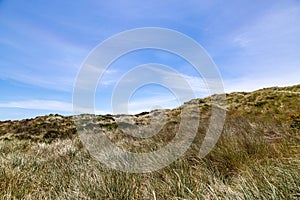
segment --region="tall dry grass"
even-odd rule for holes
[[[300,163],[299,149],[300,139],[299,130],[291,128],[285,123],[268,118],[256,118],[229,114],[223,133],[217,145],[209,155],[203,159],[197,158],[197,150],[199,146],[197,140],[185,155],[169,166],[156,172],[140,174],[131,174],[112,170],[92,158],[82,145],[78,138],[68,139],[59,139],[50,143],[25,140],[0,141],[0,199],[300,199],[300,173],[299,169]]]

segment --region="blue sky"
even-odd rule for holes
[[[202,1],[190,0],[184,1],[103,1],[99,0],[91,1],[30,1],[0,0],[0,120],[28,118],[51,113],[72,114],[72,99],[73,85],[81,65],[91,50],[106,39],[120,32],[135,28],[148,27],[160,27],[172,29],[183,33],[192,38],[204,47],[216,64],[221,74],[226,92],[239,91],[249,91],[265,87],[299,84],[300,66],[300,1],[296,0],[260,1],[256,0]],[[202,80],[187,62],[169,53],[152,50],[146,50],[139,52],[134,52],[118,60],[112,65],[99,84],[95,97],[97,113],[112,113],[110,101],[115,83],[129,70],[135,66],[151,62],[161,63],[172,67],[183,75],[195,91],[196,97],[207,96]],[[129,104],[130,113],[135,113],[157,107],[173,107],[179,105],[174,96],[168,89],[157,85],[151,85],[140,88],[131,98]]]

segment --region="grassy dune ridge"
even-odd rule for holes
[[[122,115],[116,116],[107,115],[101,116],[81,115],[80,119],[83,125],[81,131],[103,132],[110,140],[120,147],[133,152],[147,152],[155,150],[169,143],[174,137],[180,123],[180,116],[183,107],[199,108],[201,113],[200,124],[195,140],[187,152],[183,156],[166,168],[151,173],[135,174],[120,172],[109,168],[92,157],[78,137],[76,127],[72,116],[66,117],[58,115],[51,115],[17,121],[8,121],[0,122],[0,199],[300,199],[300,193],[300,89],[300,85],[290,87],[261,89],[250,93],[238,92],[227,94],[227,116],[223,132],[215,148],[204,158],[200,159],[197,155],[208,126],[211,106],[211,97],[193,100],[176,109],[168,110],[157,110],[133,116]],[[121,119],[124,126],[130,128],[134,125],[142,126],[150,123],[150,119],[161,114],[165,114],[167,121],[155,136],[145,139],[140,139],[127,135],[119,129],[117,121]]]

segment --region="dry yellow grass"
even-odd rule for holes
[[[228,112],[224,130],[216,146],[210,154],[201,160],[197,155],[204,134],[209,114],[209,98],[199,101],[199,105],[202,110],[201,126],[194,142],[186,154],[167,167],[151,173],[133,174],[116,171],[107,167],[92,157],[83,145],[76,134],[71,118],[62,118],[58,116],[48,116],[20,122],[0,122],[0,199],[300,199],[300,131],[298,126],[292,126],[297,123],[298,118],[293,116],[298,116],[300,85],[294,87],[265,89],[250,93],[235,93],[227,95],[228,99]],[[138,151],[145,148],[149,150],[166,143],[174,137],[171,132],[176,126],[180,110],[176,109],[168,111],[169,118],[172,122],[162,129],[158,136],[142,141],[123,135],[116,135],[118,128],[114,124],[110,116],[100,116],[98,121],[101,125],[101,129],[107,131],[112,141],[119,142],[120,146],[131,150]],[[138,123],[147,123],[147,112],[137,118]],[[292,93],[277,91],[292,91]]]

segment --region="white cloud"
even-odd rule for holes
[[[53,100],[28,100],[24,101],[16,101],[4,103],[0,103],[0,108],[17,108],[32,110],[38,110],[55,112],[60,112],[72,114],[73,112],[73,104],[68,102],[59,101]],[[110,112],[106,110],[102,110],[96,109],[94,110],[90,108],[80,108],[76,107],[76,110],[77,114],[82,113],[88,113],[93,114],[91,113],[100,114],[108,114],[112,112]]]
[[[259,75],[250,75],[241,77],[234,79],[230,79],[224,80],[224,85],[226,93],[241,91],[249,92],[260,89],[270,87],[277,87],[275,86],[281,87],[295,85],[299,84],[299,74],[295,73],[296,74],[282,74],[277,76],[273,76],[269,77],[270,76],[261,74]]]
[[[227,57],[227,61],[223,63],[219,62],[219,66],[231,77],[225,77],[225,84],[226,92],[239,91],[250,91],[265,87],[290,85],[299,84],[300,64],[300,59],[299,55],[300,49],[300,9],[299,4],[294,5],[288,4],[279,4],[271,6],[262,13],[257,15],[252,22],[245,23],[243,26],[239,27],[230,34],[231,48],[227,51],[231,53]]]
[[[300,24],[299,20],[300,14],[300,7],[294,6],[280,8],[276,7],[271,9],[266,12],[258,19],[254,21],[247,26],[242,27],[238,32],[233,41],[238,45],[244,48],[248,51],[254,51],[251,53],[255,53],[255,50],[272,50],[268,48],[273,48],[273,50],[278,50],[280,49],[274,49],[274,46],[277,47],[282,43],[286,43],[292,46],[291,41],[299,42],[300,36],[299,37],[300,28]]]
[[[67,112],[71,112],[72,110],[72,104],[70,103],[60,101],[50,100],[28,100],[26,101],[16,101],[5,103],[0,103],[0,107],[3,108],[20,108],[24,109],[43,110],[56,111]]]

